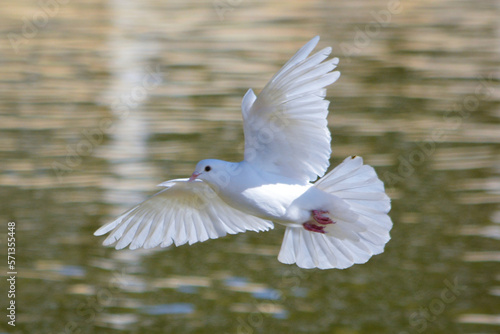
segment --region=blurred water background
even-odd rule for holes
[[[17,327],[6,325],[7,285],[2,282],[0,333],[500,333],[500,2],[496,0],[462,1],[441,0],[431,1],[271,1],[233,0],[199,1],[64,0],[36,1],[21,0],[5,3],[0,12],[0,208],[2,254],[6,254],[7,221],[16,221],[17,291]],[[384,254],[346,270],[303,270],[276,261],[284,229],[278,226],[272,232],[239,234],[191,246],[144,251],[116,250],[100,246],[103,238],[93,237],[92,232],[127,208],[158,191],[155,186],[164,180],[189,176],[198,160],[210,157],[239,162],[244,147],[239,101],[250,86],[258,91],[293,53],[314,35],[321,35],[320,47],[332,46],[340,61],[341,78],[327,92],[331,101],[329,123],[333,135],[331,164],[337,164],[350,154],[360,155],[379,172],[392,199],[393,234]],[[0,264],[2,276],[8,271],[6,257]]]

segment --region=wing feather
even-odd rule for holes
[[[147,249],[155,247],[155,245],[157,245],[161,244],[163,233],[163,231],[165,224],[155,224],[157,225],[153,225],[145,241],[144,246]],[[164,221],[166,212],[162,211],[159,213],[158,220],[160,221]]]
[[[167,182],[163,184],[166,188],[142,203],[121,215],[116,220],[105,225],[96,231],[94,235],[101,235],[110,232],[109,236],[104,240],[104,245],[116,244],[115,248],[120,249],[128,246],[132,249],[141,248],[150,248],[158,246],[165,247],[169,246],[173,243],[177,246],[187,243],[191,244],[223,236],[228,233],[233,234],[248,230],[259,231],[265,231],[273,228],[272,222],[249,215],[229,206],[203,181],[187,182],[186,178]]]
[[[251,89],[245,94],[242,103],[242,112],[244,121],[245,143],[245,160],[250,163],[257,164],[261,170],[282,175],[304,183],[311,181],[324,174],[328,166],[331,152],[330,145],[330,133],[327,126],[327,118],[329,101],[325,100],[326,92],[325,87],[336,81],[340,75],[339,71],[332,72],[338,64],[338,58],[326,60],[331,52],[331,48],[325,48],[313,55],[308,57],[319,41],[319,37],[315,37],[297,52],[268,83],[257,98]]]

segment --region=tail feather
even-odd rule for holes
[[[301,227],[295,226],[287,227],[278,260],[288,264],[297,263],[298,267],[328,269],[333,268],[344,269],[356,264],[367,262],[372,256],[383,252],[385,245],[390,239],[390,231],[393,223],[388,215],[391,207],[389,198],[385,193],[383,182],[377,176],[373,168],[363,164],[362,158],[353,156],[345,159],[341,164],[315,183],[315,187],[340,199],[348,205],[348,210],[356,214],[344,216],[351,218],[336,219],[334,224],[326,225],[325,234],[308,231]],[[340,216],[332,213],[333,218]]]

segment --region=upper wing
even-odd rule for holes
[[[162,183],[166,188],[140,204],[123,214],[114,221],[105,225],[96,231],[94,235],[102,235],[108,232],[113,231],[102,244],[109,245],[117,241],[116,249],[121,249],[130,244],[131,250],[142,247],[149,248],[158,246],[165,247],[170,246],[173,242],[177,246],[187,243],[191,244],[224,236],[228,233],[233,234],[247,230],[260,231],[265,231],[273,228],[273,223],[244,213],[227,205],[207,184],[202,181],[187,182],[188,179],[179,179]]]
[[[305,182],[312,181],[323,175],[328,167],[331,152],[330,143],[331,138],[326,119],[328,112],[329,101],[324,99],[326,95],[325,87],[336,81],[340,75],[339,71],[331,72],[338,63],[338,57],[322,62],[331,54],[331,48],[326,48],[309,57],[310,52],[314,49],[320,38],[316,36],[298,51],[267,84],[257,98],[251,89],[245,95],[242,102],[242,110],[244,123],[245,145],[245,161],[259,165],[259,169],[269,172],[279,174]]]

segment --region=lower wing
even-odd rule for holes
[[[114,221],[103,226],[93,234],[97,236],[102,235],[111,231],[110,235],[104,240],[103,245],[110,245],[116,242],[116,249],[121,249],[130,245],[130,249],[143,248],[152,248],[157,246],[166,247],[173,243],[177,246],[187,243],[191,244],[224,236],[228,233],[234,234],[248,230],[257,231],[266,231],[273,228],[273,223],[247,214],[233,208],[224,202],[207,184],[200,180],[190,182],[186,179],[178,179],[159,184],[166,188],[123,214]]]

